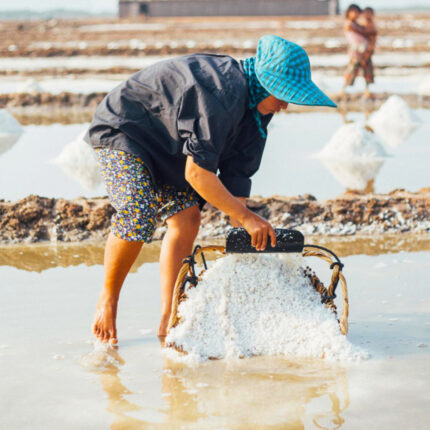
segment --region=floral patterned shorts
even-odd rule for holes
[[[157,221],[164,221],[168,218],[185,209],[199,204],[198,195],[191,188],[186,191],[178,191],[174,186],[165,184],[157,184],[156,192],[151,175],[144,163],[139,157],[121,151],[103,148],[98,148],[96,151],[101,168],[101,173],[104,180],[110,201],[116,212],[112,217],[111,230],[115,236],[128,241],[139,241],[147,243],[151,241]]]

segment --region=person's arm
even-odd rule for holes
[[[208,202],[213,206],[230,216],[230,218],[238,221],[250,235],[252,245],[258,250],[264,250],[267,244],[268,236],[270,236],[272,246],[276,246],[276,234],[270,223],[248,209],[242,201],[232,195],[225,187],[215,173],[205,169],[196,164],[191,156],[188,156],[186,164],[185,177],[192,187]]]
[[[365,28],[354,21],[348,21],[345,26],[345,30],[354,32],[366,37],[368,34]]]
[[[230,217],[230,223],[232,226],[233,227],[242,227],[241,223],[236,219]],[[239,200],[245,207],[247,203],[247,197],[239,197],[235,196],[235,198]]]

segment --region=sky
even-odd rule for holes
[[[85,10],[94,13],[99,13],[103,12],[108,13],[116,12],[117,8],[118,0],[35,0],[0,0],[0,11],[15,10],[30,10],[41,11],[53,9]],[[418,6],[430,7],[430,0],[364,0],[340,0],[342,10],[351,3],[356,3],[363,7],[366,6],[374,7],[375,9],[382,8],[400,8]]]

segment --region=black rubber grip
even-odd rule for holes
[[[242,228],[233,228],[227,233],[226,244],[226,253],[300,253],[303,251],[304,243],[304,237],[302,233],[296,230],[288,229],[275,229],[277,239],[277,243],[275,247],[272,247],[270,243],[270,237],[268,237],[268,242],[265,251],[257,251],[251,244],[251,236]]]

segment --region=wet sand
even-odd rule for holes
[[[48,427],[65,429],[88,428],[137,429],[305,429],[326,428],[361,429],[424,428],[430,417],[427,406],[430,399],[428,390],[430,349],[430,298],[427,279],[430,268],[430,251],[410,252],[402,251],[394,254],[352,255],[344,259],[350,294],[350,340],[368,350],[373,355],[369,361],[350,365],[340,363],[331,365],[321,361],[293,361],[280,357],[258,357],[246,360],[208,362],[191,368],[164,358],[156,333],[159,311],[158,263],[145,263],[129,276],[123,291],[119,311],[119,349],[115,357],[117,364],[106,364],[92,351],[90,330],[93,308],[97,298],[103,270],[100,265],[59,267],[54,265],[41,273],[29,272],[10,266],[0,266],[2,300],[0,304],[0,395],[3,400],[0,405],[1,427],[43,429]],[[324,276],[328,275],[327,267],[316,262],[315,269]],[[52,258],[43,254],[40,246],[39,261]],[[22,248],[22,259],[26,259],[26,249]]]

